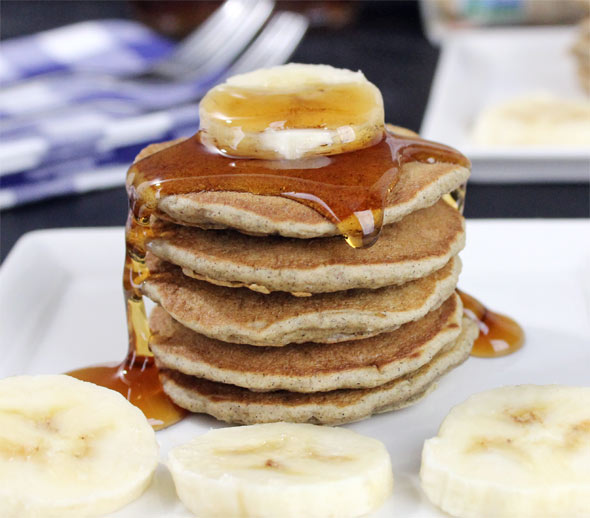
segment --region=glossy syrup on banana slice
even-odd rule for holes
[[[212,118],[231,127],[239,127],[245,132],[260,132],[277,127],[284,129],[313,129],[320,128],[335,129],[340,127],[363,124],[370,112],[376,109],[374,86],[367,83],[342,83],[298,86],[296,91],[271,91],[231,85],[222,85],[210,91],[203,100],[200,108],[208,113]],[[273,121],[269,123],[269,114],[272,114]]]
[[[288,158],[292,159],[307,156],[333,155],[352,151],[371,146],[380,140],[383,130],[383,106],[379,92],[373,84],[364,83],[328,84],[299,86],[293,91],[247,88],[230,85],[221,85],[210,91],[200,104],[201,123],[204,136],[225,154],[247,158],[272,159]]]
[[[292,67],[286,67],[282,74],[278,74],[276,69],[256,72],[241,77],[242,84],[226,83],[212,88],[202,100],[199,107],[202,131],[207,140],[226,154],[247,158],[270,159],[295,159],[308,156],[332,155],[353,151],[373,145],[380,140],[384,125],[384,114],[382,97],[376,86],[366,80],[364,76],[347,71],[308,65],[298,65],[296,75]]]

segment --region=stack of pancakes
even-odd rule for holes
[[[150,242],[147,260],[151,275],[143,284],[144,293],[158,304],[150,315],[151,348],[158,364],[165,392],[181,407],[234,423],[285,421],[336,424],[359,420],[377,413],[409,406],[430,391],[438,378],[465,360],[478,333],[477,325],[463,317],[462,304],[455,291],[461,264],[457,254],[465,245],[464,220],[460,213],[441,198],[465,183],[470,171],[456,164],[404,164],[399,181],[390,193],[384,215],[386,224],[376,245],[366,249],[353,249],[346,243],[334,225],[307,206],[285,198],[233,192],[202,192],[161,197],[157,208],[168,221],[165,233]],[[149,145],[137,158],[143,158],[174,143]]]

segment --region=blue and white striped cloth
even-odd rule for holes
[[[0,208],[6,208],[58,195],[81,192],[123,184],[126,169],[137,152],[150,142],[165,140],[194,133],[198,126],[198,110],[196,102],[211,84],[192,83],[125,82],[124,77],[148,70],[155,62],[166,57],[174,48],[174,44],[134,21],[107,20],[81,23],[3,42],[0,53]]]

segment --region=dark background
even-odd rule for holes
[[[363,70],[366,76],[380,88],[383,94],[387,121],[416,130],[420,127],[439,53],[423,36],[417,2],[409,1],[363,2],[356,5],[356,19],[344,28],[337,29],[317,28],[310,30],[291,59],[296,62],[330,64],[337,67]],[[125,224],[127,201],[124,187],[80,195],[63,197],[4,211],[0,215],[0,260],[4,258],[16,241],[23,233],[37,229],[62,227],[119,226]],[[590,190],[587,184],[469,185],[465,215],[469,218],[580,218],[590,216]],[[32,33],[66,24],[89,19],[131,17],[136,16],[137,2],[117,1],[26,1],[2,0],[0,34],[3,39]]]

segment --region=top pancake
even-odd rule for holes
[[[178,195],[163,195],[158,202],[158,207],[164,217],[180,224],[209,229],[232,228],[251,235],[279,235],[287,237],[306,238],[332,236],[340,234],[337,226],[311,208],[287,198],[229,191],[207,191]],[[467,181],[469,170],[456,164],[444,163],[432,164],[413,162],[404,165],[401,170],[399,180],[389,194],[384,213],[384,224],[390,224],[417,210],[432,205],[443,195],[456,189]],[[149,145],[143,149],[136,158],[136,162],[182,141],[182,139]],[[402,128],[394,128],[398,134],[416,135]]]
[[[299,294],[330,292],[359,288],[375,289],[380,287],[400,284],[423,277],[443,267],[464,245],[464,220],[460,213],[442,200],[431,207],[414,212],[395,224],[384,227],[380,237],[372,247],[364,249],[352,249],[340,236],[305,240],[276,237],[255,237],[228,231],[210,231],[173,225],[159,237],[148,243],[149,250],[159,258],[182,267],[185,274],[220,285],[235,287],[246,286],[260,292],[283,291]]]

